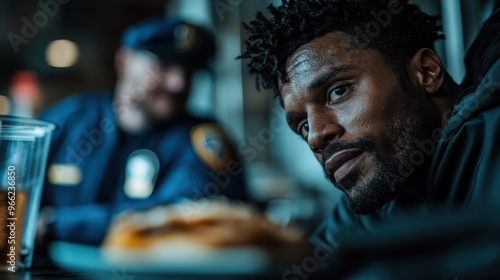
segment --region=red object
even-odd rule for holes
[[[23,70],[21,71],[17,71],[13,76],[11,80],[10,90],[12,97],[15,101],[31,101],[33,102],[37,100],[40,94],[40,87],[38,77],[34,71]]]

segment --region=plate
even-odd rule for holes
[[[285,269],[272,266],[270,259],[264,251],[254,248],[236,248],[211,250],[197,248],[193,246],[159,247],[146,253],[135,250],[104,250],[99,247],[63,242],[55,242],[49,248],[49,255],[56,265],[68,271],[89,271],[107,273],[105,278],[116,280],[142,279],[137,277],[144,275],[184,275],[199,276],[205,279],[209,276],[227,276],[225,277],[266,275],[278,276],[282,274]]]

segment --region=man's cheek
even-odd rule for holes
[[[386,136],[390,135],[389,126],[390,125],[386,124],[382,126],[374,126],[372,127],[368,126],[367,130],[362,132],[363,136],[362,137],[372,142],[374,146],[371,155],[372,160],[376,160],[374,157],[386,159],[390,158],[394,151],[394,141],[392,141]]]
[[[364,159],[360,164],[359,169],[360,167],[359,173],[362,180],[366,182],[370,180],[375,174],[376,166],[379,166],[383,164],[377,159],[373,153],[368,153],[368,151]]]

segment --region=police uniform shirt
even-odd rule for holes
[[[51,238],[58,240],[94,244],[100,243],[104,237],[114,215],[128,209],[145,209],[155,205],[171,203],[183,199],[193,199],[210,198],[221,195],[231,199],[246,200],[242,167],[235,159],[235,154],[226,136],[218,126],[210,121],[193,117],[187,115],[159,129],[153,129],[137,134],[124,133],[118,126],[113,106],[113,95],[109,93],[86,93],[71,97],[49,109],[40,118],[60,126],[54,135],[48,160],[47,177],[42,198],[42,207],[53,206],[55,218],[50,230]]]

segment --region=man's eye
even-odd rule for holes
[[[297,131],[304,139],[306,139],[309,131],[309,124],[306,122],[302,122],[304,123],[299,124]]]
[[[342,96],[347,92],[348,88],[348,86],[346,85],[338,87],[337,87],[331,90],[329,96],[329,102],[330,102],[334,101]]]

